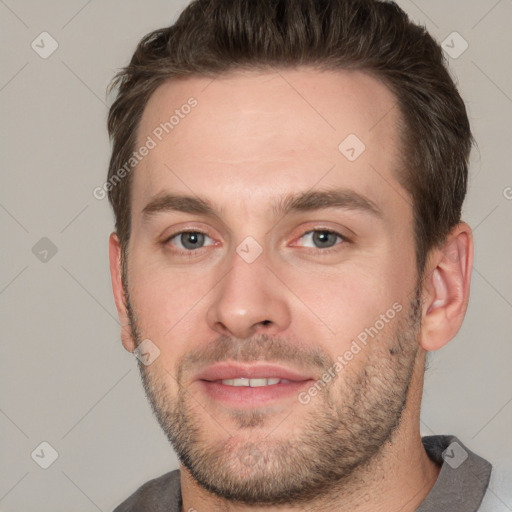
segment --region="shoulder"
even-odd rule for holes
[[[477,512],[509,512],[512,501],[512,470],[509,462],[498,461],[498,463],[493,465],[493,469],[487,491]]]
[[[181,505],[181,497],[180,474],[180,470],[174,470],[161,476],[148,481],[141,486],[130,496],[118,506],[117,506],[113,512],[152,512],[167,511],[171,512],[175,510],[179,512]]]

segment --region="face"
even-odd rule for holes
[[[153,94],[144,112],[138,133],[139,147],[151,138],[155,144],[134,170],[130,237],[125,285],[132,338],[123,341],[130,350],[147,338],[160,354],[150,365],[139,363],[145,389],[161,425],[189,474],[202,486],[221,497],[247,503],[278,503],[313,499],[336,481],[347,479],[376,455],[399,425],[418,352],[418,338],[421,313],[415,261],[411,199],[395,178],[400,165],[399,115],[394,96],[384,85],[362,72],[320,72],[309,69],[263,73],[244,72],[211,79],[195,77],[163,85]],[[167,133],[162,126],[177,109],[179,120]],[[196,103],[193,108],[182,108],[192,98]]]

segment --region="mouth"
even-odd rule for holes
[[[296,398],[301,389],[311,384],[314,380],[312,376],[291,368],[275,365],[261,364],[220,363],[211,366],[198,374],[195,379],[199,384],[203,392],[207,394],[210,399],[238,409],[250,409],[272,404],[285,399]]]

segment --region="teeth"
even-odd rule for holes
[[[222,384],[231,386],[240,387],[244,386],[247,387],[261,387],[270,385],[274,385],[280,383],[287,383],[292,382],[286,379],[272,378],[255,378],[251,379],[245,378],[236,378],[234,379],[229,379],[221,380]]]

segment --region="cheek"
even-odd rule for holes
[[[326,339],[332,339],[337,351],[342,350],[363,331],[374,324],[381,314],[386,312],[400,296],[396,284],[392,287],[386,277],[386,271],[381,261],[370,269],[353,264],[340,267],[337,271],[298,273],[289,273],[285,281],[293,284],[292,290],[297,297],[290,300],[296,322],[301,323],[300,330],[318,338],[319,333],[324,331]],[[376,273],[374,268],[382,268],[382,272]]]
[[[159,356],[155,363],[147,368],[148,373],[158,380],[160,386],[165,385],[175,390],[176,383],[174,378],[169,379],[169,375],[177,377],[175,364],[181,356],[190,349],[190,340],[201,338],[203,333],[198,331],[198,327],[201,323],[201,311],[197,304],[200,297],[204,296],[195,280],[178,279],[169,273],[163,276],[146,275],[142,273],[133,279],[133,287],[130,286],[131,301],[140,334],[143,339],[149,338],[158,348]]]
[[[190,323],[199,300],[204,297],[212,286],[206,276],[191,276],[190,272],[178,271],[148,263],[148,259],[141,258],[145,264],[139,263],[134,256],[130,270],[129,287],[131,303],[137,318],[138,325],[145,336],[157,340],[173,338],[183,331]]]

